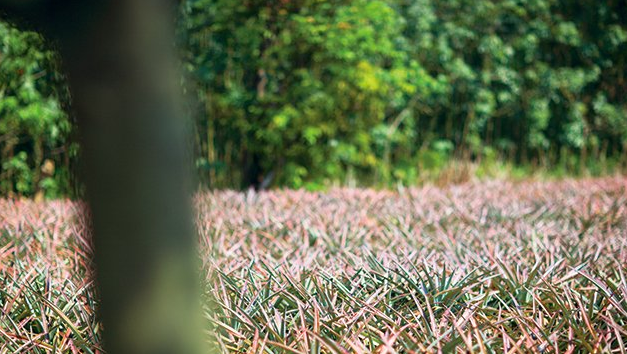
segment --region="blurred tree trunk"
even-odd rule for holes
[[[72,94],[72,104],[79,120],[87,195],[93,222],[97,279],[101,300],[99,315],[104,325],[104,346],[108,353],[206,353],[201,334],[202,326],[195,243],[190,202],[190,166],[186,165],[185,125],[180,114],[179,87],[173,43],[174,25],[174,3],[158,0],[116,0],[84,1],[36,0],[32,1],[0,0],[3,10],[18,22],[29,24],[56,40],[60,47]]]

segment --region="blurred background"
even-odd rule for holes
[[[426,183],[459,183],[475,178],[505,178],[582,176],[621,173],[627,169],[627,1],[621,0],[277,0],[186,0],[181,3],[178,34],[183,70],[181,81],[187,97],[195,169],[199,185],[204,188],[304,188],[316,190],[335,185],[386,187]],[[0,195],[42,198],[75,197],[81,194],[76,172],[81,150],[70,105],[71,100],[55,53],[36,33],[19,31],[9,24],[0,22]]]

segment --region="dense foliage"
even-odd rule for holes
[[[334,189],[326,193],[297,190],[254,192],[216,191],[197,195],[197,222],[203,262],[202,288],[216,301],[206,303],[208,316],[219,334],[220,353],[570,353],[623,353],[627,339],[627,178],[607,178],[596,180],[515,183],[495,181],[440,188],[430,186],[399,191],[385,190]],[[0,353],[101,353],[102,325],[93,313],[100,305],[91,274],[92,247],[81,204],[58,200],[42,203],[0,199],[0,280],[3,286],[0,295]]]
[[[67,101],[68,95],[62,77],[57,69],[58,61],[54,52],[45,47],[41,36],[31,32],[21,32],[1,22],[0,25],[0,196],[15,193],[22,195],[45,195],[55,197],[69,192],[72,159],[77,155],[77,144],[71,140],[71,124],[68,116],[62,108],[62,103]]]
[[[396,182],[410,184],[442,168],[451,159],[478,162],[486,167],[500,160],[524,166],[549,167],[571,173],[601,173],[625,166],[627,146],[627,83],[625,76],[627,49],[627,18],[623,13],[626,1],[512,0],[332,0],[288,0],[274,1],[186,0],[181,8],[180,34],[187,77],[185,81],[194,119],[196,164],[202,184],[214,187],[237,187],[264,185],[317,188],[334,182],[385,185]],[[4,25],[0,27],[1,51],[0,157],[3,165],[2,191],[30,195],[39,190],[68,192],[68,170],[74,155],[68,117],[59,110],[59,81],[49,62],[51,55],[33,34],[18,32]],[[52,177],[41,173],[43,161],[51,161],[57,168]]]

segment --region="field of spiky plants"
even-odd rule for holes
[[[532,353],[626,353],[627,345],[627,178],[612,178],[554,182],[486,182],[441,188],[425,187],[391,191],[337,189],[322,193],[287,191],[248,193],[222,191],[198,195],[196,200],[207,308],[214,308],[209,317],[219,334],[217,340],[225,353],[421,353],[425,352]],[[0,206],[0,352],[66,353],[99,352],[100,327],[93,314],[98,304],[90,277],[91,247],[81,205],[66,201],[35,202],[2,200]]]

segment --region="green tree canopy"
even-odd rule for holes
[[[196,166],[203,186],[237,188],[260,184],[316,188],[331,183],[353,181],[364,184],[414,183],[420,176],[442,167],[450,158],[479,161],[502,160],[513,164],[560,168],[572,173],[588,170],[595,173],[626,163],[627,127],[627,83],[625,79],[625,58],[627,54],[627,27],[624,1],[496,0],[293,0],[267,1],[187,0],[182,3],[179,29],[181,50],[188,73],[185,82],[194,123]],[[45,50],[35,35],[0,26],[2,40],[0,149],[3,164],[2,191],[31,195],[42,189],[51,195],[69,191],[69,170],[76,152],[69,119],[60,109],[65,96],[50,51]],[[38,172],[46,159],[58,166],[52,177]]]

